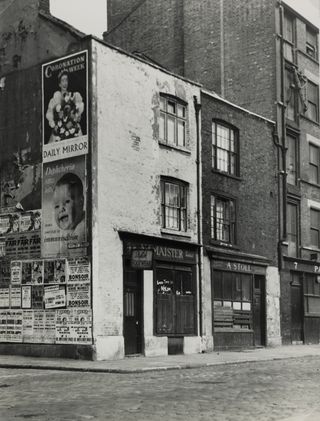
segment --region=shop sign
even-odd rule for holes
[[[135,269],[143,269],[147,270],[148,269],[152,269],[153,263],[153,250],[139,249],[134,249],[136,250],[132,250],[131,261],[131,267]]]
[[[261,274],[265,274],[265,267],[256,265],[254,265],[242,262],[236,262],[219,260],[215,260],[211,262],[214,269],[230,271],[236,272],[251,273]]]
[[[285,269],[290,270],[312,273],[320,275],[320,264],[309,264],[305,262],[289,261],[285,261],[284,265]]]

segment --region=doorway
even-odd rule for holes
[[[303,300],[302,287],[299,274],[295,273],[292,273],[292,279],[290,287],[291,305],[291,339],[292,343],[299,343],[303,342]]]
[[[143,271],[129,269],[125,269],[124,274],[124,339],[125,355],[142,354],[143,336],[143,307],[142,305],[143,301],[142,297],[143,291]]]
[[[265,324],[266,326],[265,319],[265,277],[262,275],[254,275],[254,285],[253,316],[254,336],[254,340],[255,346],[265,346]]]

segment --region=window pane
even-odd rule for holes
[[[234,293],[234,299],[240,301],[242,300],[242,294],[241,279],[241,275],[239,274],[235,274],[235,278]]]
[[[160,109],[164,111],[166,110],[165,103],[166,105],[166,102],[164,98],[162,97],[160,97]]]
[[[310,165],[309,168],[309,181],[314,183],[318,183],[319,180],[318,167],[313,165]]]
[[[223,272],[223,299],[226,300],[232,300],[233,298],[232,289],[233,291],[233,274],[230,272]]]
[[[310,144],[309,147],[309,157],[310,163],[311,163],[318,166],[319,161],[318,156],[318,148]]]
[[[287,144],[288,148],[286,157],[287,165],[287,183],[295,185],[296,183],[296,160],[297,162],[296,153],[296,138],[289,135],[287,135]]]
[[[174,102],[170,101],[168,101],[167,106],[167,111],[172,114],[175,114],[176,112],[176,104]]]
[[[186,118],[185,117],[185,107],[181,105],[178,104],[177,106],[178,114],[177,112],[178,117]]]
[[[293,27],[294,21],[293,16],[290,15],[286,13],[284,16],[284,39],[292,43],[293,43],[294,39],[293,37],[294,35]]]
[[[313,297],[309,296],[308,298],[307,296],[308,304],[308,309],[309,313],[319,314],[320,312],[320,297]]]
[[[251,290],[251,276],[242,274],[241,276],[242,280],[242,300],[245,301],[251,301],[251,295],[252,297]]]
[[[215,270],[213,277],[214,275],[214,290],[213,292],[215,299],[223,299],[222,286],[222,272],[216,271]]]
[[[311,230],[311,245],[316,246],[314,247],[319,247],[319,231],[312,229]]]
[[[311,222],[311,226],[315,228],[320,229],[320,224],[319,226],[320,217],[319,219],[320,212],[314,209],[312,209],[310,210]]]
[[[171,116],[167,115],[167,140],[169,144],[174,144],[175,142],[175,118]]]
[[[180,146],[185,146],[185,122],[180,120],[177,121],[178,127],[178,134],[177,145]]]
[[[227,151],[222,149],[218,149],[217,152],[217,168],[222,171],[227,172],[228,172],[228,153]]]
[[[160,115],[159,130],[159,137],[161,140],[165,140],[165,116],[161,111]]]

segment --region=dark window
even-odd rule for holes
[[[284,53],[285,59],[286,59],[291,62],[295,61],[294,60],[294,55],[293,50],[295,43],[295,19],[293,15],[286,11],[284,14],[283,36],[284,40]]]
[[[308,26],[306,26],[306,53],[311,57],[317,60],[318,43],[317,41],[318,35],[317,31],[312,28]]]
[[[165,228],[180,231],[187,231],[187,208],[188,192],[188,188],[187,184],[177,181],[161,180],[161,199],[162,221],[162,228]]]
[[[213,271],[213,292],[214,322],[215,328],[241,328],[248,329],[252,328],[252,276],[248,274],[223,271]]]
[[[313,144],[309,144],[309,181],[315,183],[319,184],[319,167],[320,163],[319,156],[319,148]]]
[[[297,142],[297,138],[294,136],[287,134],[287,152],[286,156],[287,170],[287,181],[289,184],[296,185],[297,183],[297,154],[298,145]]]
[[[287,227],[288,249],[288,256],[293,257],[297,257],[298,255],[298,205],[293,203],[288,203],[287,206]]]
[[[216,122],[212,122],[212,167],[217,170],[233,175],[239,175],[239,158],[238,151],[239,147],[238,142],[238,132],[232,128],[226,125]]]
[[[317,247],[315,248],[320,248],[320,211],[315,209],[310,208],[310,229],[311,245]]]
[[[320,285],[318,281],[318,276],[311,274],[305,274],[304,287],[304,304],[305,314],[310,315],[316,316],[320,317]]]
[[[297,117],[297,87],[296,89],[294,70],[290,67],[286,67],[285,72],[285,97],[286,113],[286,117],[290,120],[295,121]]]
[[[191,268],[187,267],[180,268],[158,267],[156,270],[156,334],[194,334],[196,329],[195,308],[196,299],[195,286],[192,274]]]
[[[211,239],[217,240],[228,243],[235,243],[235,204],[233,200],[217,196],[211,196]]]
[[[310,119],[317,122],[319,121],[319,86],[308,80],[307,83],[307,107],[306,116]]]
[[[185,103],[174,98],[161,95],[160,98],[160,116],[159,137],[161,141],[169,145],[184,147],[186,146],[186,113],[187,109]]]

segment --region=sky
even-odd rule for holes
[[[51,13],[55,16],[67,22],[87,34],[92,34],[101,38],[103,33],[106,29],[106,6],[107,0],[51,0]],[[308,18],[313,23],[317,26],[320,26],[320,0],[283,0],[283,1]]]
[[[106,9],[106,0],[50,0],[50,8],[51,14],[65,21],[85,33],[95,35],[102,39],[102,34],[106,29],[107,16]]]

